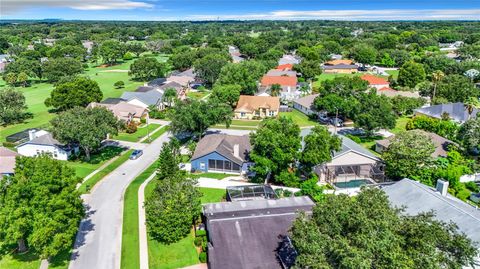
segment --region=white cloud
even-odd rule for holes
[[[480,9],[431,9],[425,10],[403,9],[387,9],[383,10],[323,10],[303,11],[281,10],[264,13],[236,14],[224,14],[192,15],[186,19],[197,20],[282,20],[368,20],[480,20]]]
[[[154,5],[145,2],[125,0],[0,0],[1,10],[2,14],[13,14],[27,9],[34,8],[48,7],[51,8],[70,8],[80,10],[103,10],[124,9],[147,8],[153,8]]]

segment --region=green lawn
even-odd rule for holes
[[[126,190],[124,198],[123,224],[122,233],[122,241],[121,264],[121,269],[140,268],[139,259],[139,230],[138,223],[139,225],[138,216],[138,190],[140,186],[156,169],[157,163],[155,162],[132,181]]]
[[[322,74],[316,77],[313,87],[316,88],[318,88],[321,84],[324,81],[328,80],[332,80],[336,77],[350,77],[357,76],[361,75],[357,73],[351,74],[338,74],[322,73]]]
[[[205,173],[195,174],[196,176],[208,178],[219,179],[223,179],[230,176],[234,176],[232,174],[220,173],[215,173],[207,172]]]
[[[374,154],[378,156],[380,156],[380,154],[375,151],[375,149],[376,141],[384,139],[384,137],[376,135],[372,136],[361,136],[347,135],[347,137],[348,137],[356,142],[358,142],[354,140],[359,140],[358,144],[362,145],[363,147],[367,149]]]
[[[393,77],[395,79],[397,79],[398,78],[399,70],[386,70],[388,71],[384,71]]]
[[[134,149],[131,149],[125,152],[115,160],[103,169],[90,178],[84,182],[82,184],[79,189],[79,192],[83,194],[89,192],[94,186],[97,183],[107,175],[113,171],[117,168],[122,164],[127,161],[129,157],[133,150]]]
[[[162,127],[161,128],[161,129],[154,133],[149,137],[151,138],[146,140],[142,143],[150,143],[150,142],[155,140],[161,136],[162,135],[169,130],[169,126],[164,126]]]
[[[37,80],[34,80],[29,88],[18,87],[16,88],[24,93],[29,112],[33,113],[33,118],[25,121],[24,123],[11,125],[6,127],[0,127],[0,142],[4,142],[6,136],[19,132],[28,128],[44,127],[48,127],[50,120],[56,115],[53,113],[49,113],[47,108],[44,104],[45,99],[49,96],[53,88],[52,84]],[[122,70],[126,71],[134,60],[130,60],[108,67],[91,66],[82,74],[89,77],[97,82],[103,93],[103,99],[110,97],[120,97],[124,91],[133,91],[144,82],[132,81],[128,75],[128,72],[116,72]],[[125,83],[125,87],[121,89],[115,89],[113,86],[114,83],[121,80]],[[166,61],[169,57],[165,55],[157,55],[156,58],[162,61]],[[0,79],[0,89],[5,86],[5,82]]]
[[[396,127],[391,130],[390,131],[395,134],[397,134],[401,132],[406,130],[406,125],[411,118],[411,117],[404,116],[399,118],[396,121]]]
[[[0,256],[0,269],[39,269],[41,261],[37,255],[28,251],[27,253],[23,254],[7,254],[3,256]],[[64,251],[54,257],[50,260],[49,269],[67,269],[68,267],[71,254],[71,251]]]
[[[284,116],[290,118],[297,124],[301,127],[312,126],[319,125],[319,123],[315,121],[308,118],[308,116],[299,111],[295,109],[294,109],[290,112],[280,112],[279,114],[280,116]]]
[[[83,178],[92,172],[97,169],[107,161],[111,159],[116,156],[120,155],[124,150],[123,148],[114,146],[108,146],[100,150],[98,153],[92,154],[90,161],[86,162],[79,159],[66,162],[66,164],[75,170],[77,176]]]
[[[152,133],[155,130],[161,126],[160,124],[150,123],[152,124],[141,126],[143,127],[139,127],[135,133],[119,133],[118,135],[113,137],[113,139],[131,142],[137,142],[148,135],[148,132]]]
[[[202,204],[207,203],[211,203],[220,202],[225,200],[226,192],[227,191],[223,189],[205,188],[201,188],[202,187],[199,188],[203,195],[201,199],[201,202]]]
[[[197,92],[196,92],[191,91],[187,93],[187,97],[191,99],[198,100],[199,100],[211,93],[209,91]]]

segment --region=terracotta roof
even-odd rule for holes
[[[285,71],[293,70],[293,64],[284,64],[277,66],[277,68],[275,69]]]
[[[327,65],[353,65],[353,61],[351,60],[345,59],[343,60],[332,60],[325,63]]]
[[[282,76],[268,76],[266,75],[262,77],[261,81],[261,85],[264,86],[270,86],[274,84],[278,84],[282,86],[287,86],[296,87],[297,83],[297,79],[296,77]]]
[[[361,76],[361,79],[366,81],[370,84],[368,85],[389,85],[389,83],[386,79],[369,74],[365,74]]]
[[[15,157],[20,155],[16,152],[4,147],[0,147],[0,160],[1,158],[0,167],[0,176],[1,178],[1,174],[12,174],[14,171],[16,161]]]
[[[237,112],[247,112],[251,113],[260,108],[267,108],[271,110],[278,110],[280,105],[280,101],[279,97],[263,96],[255,96],[241,95],[237,104],[237,106],[235,110]]]

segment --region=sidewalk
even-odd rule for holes
[[[147,238],[146,219],[144,204],[145,198],[145,188],[150,181],[155,178],[156,173],[153,173],[150,177],[141,184],[138,191],[138,197],[139,231],[139,237],[140,265],[140,269],[149,269],[148,252],[148,242]]]

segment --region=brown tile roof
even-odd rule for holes
[[[277,70],[288,71],[293,70],[293,64],[284,64],[277,66],[276,70],[277,68]]]
[[[282,86],[287,86],[296,87],[297,83],[297,79],[296,77],[284,76],[268,76],[266,75],[262,77],[261,81],[261,85],[264,86],[270,86],[274,84],[278,84]]]
[[[255,111],[259,109],[260,108],[267,108],[271,110],[279,110],[280,102],[280,101],[279,97],[263,96],[255,96],[241,95],[238,102],[237,101],[237,106],[235,110],[235,112],[248,112],[250,113]]]
[[[361,76],[361,79],[366,81],[370,84],[368,85],[389,85],[389,83],[386,79],[369,74],[365,74]]]
[[[351,60],[345,59],[343,60],[332,60],[325,63],[327,65],[353,65],[353,61]]]
[[[4,147],[0,147],[0,160],[1,158],[0,165],[0,175],[3,174],[10,174],[14,172],[15,164],[16,162],[15,157],[20,155],[18,153],[9,149]]]
[[[133,118],[141,118],[144,114],[148,112],[149,111],[145,108],[125,102],[120,102],[116,104],[107,104],[99,103],[91,102],[88,107],[104,107],[111,111],[118,119],[129,121],[130,117],[131,114]]]

